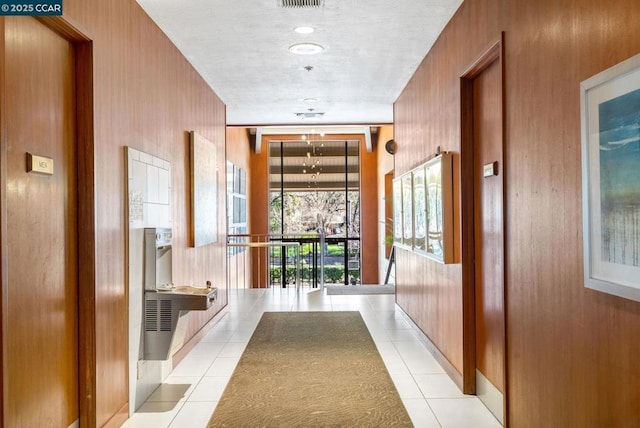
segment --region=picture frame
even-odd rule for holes
[[[640,302],[640,173],[640,111],[640,55],[636,55],[582,82],[580,86],[581,100],[583,217],[584,283],[585,287]]]
[[[425,170],[424,166],[420,166],[412,171],[412,195],[413,207],[414,251],[419,252],[425,252],[427,226],[426,193]]]
[[[392,182],[392,188],[393,224],[393,240],[394,244],[402,245],[403,231],[402,198],[402,183],[401,178],[395,178]]]
[[[426,162],[425,167],[426,211],[426,231],[425,254],[430,258],[441,263],[454,263],[454,248],[453,229],[454,225],[453,204],[453,182],[452,157],[450,153],[443,153]]]
[[[218,174],[216,145],[195,131],[190,131],[190,171],[191,193],[190,197],[191,207],[191,225],[190,229],[191,243],[194,247],[202,246],[217,242],[218,228]]]
[[[412,178],[411,174],[409,173],[403,175],[401,179],[402,189],[402,217],[403,223],[402,240],[402,244],[409,249],[413,248],[414,233],[413,228],[413,219]]]

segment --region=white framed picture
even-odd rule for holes
[[[583,210],[584,274],[586,287],[640,302],[640,55],[637,55],[582,82],[581,87]]]
[[[412,181],[412,175],[409,173],[403,175],[401,179],[402,187],[402,207],[403,229],[403,235],[402,242],[405,247],[413,248],[413,220]]]
[[[426,189],[425,182],[425,170],[424,166],[421,166],[412,171],[412,181],[413,189],[412,193],[413,207],[414,241],[414,250],[418,252],[424,252],[425,250],[427,231]]]
[[[426,195],[426,239],[425,250],[427,256],[442,263],[452,263],[454,258],[453,227],[453,209],[452,158],[450,153],[443,153],[425,163]]]
[[[402,199],[402,182],[400,178],[393,179],[393,187],[392,194],[393,202],[393,240],[394,244],[402,244],[403,238],[403,230]]]

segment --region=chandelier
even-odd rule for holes
[[[324,143],[322,139],[324,137],[324,133],[319,133],[319,139],[313,136],[309,137],[306,135],[302,135],[302,140],[307,142],[307,149],[306,156],[302,163],[302,171],[304,175],[308,174],[308,187],[314,186],[318,187],[319,178],[322,170],[322,165],[321,161],[322,153],[322,148],[324,147]]]

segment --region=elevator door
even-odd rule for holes
[[[477,394],[502,422],[503,410],[505,342],[504,335],[504,235],[503,212],[503,154],[502,85],[499,60],[496,59],[473,80],[474,178],[475,289],[476,319],[476,344]]]
[[[78,301],[76,139],[76,114],[73,45],[33,18],[23,17],[5,17],[5,113],[7,151],[6,156],[6,208],[7,236],[5,252],[7,259],[7,300],[3,303],[6,370],[3,374],[4,390],[4,427],[68,427],[78,419]],[[50,158],[53,163],[53,175],[27,172],[27,153]]]

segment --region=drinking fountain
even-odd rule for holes
[[[210,309],[217,297],[217,291],[208,280],[206,287],[197,287],[186,285],[174,286],[172,279],[172,262],[171,229],[163,228],[144,228],[144,306],[144,360],[165,360],[169,358],[176,338],[175,332],[179,330],[178,324],[185,311]]]

